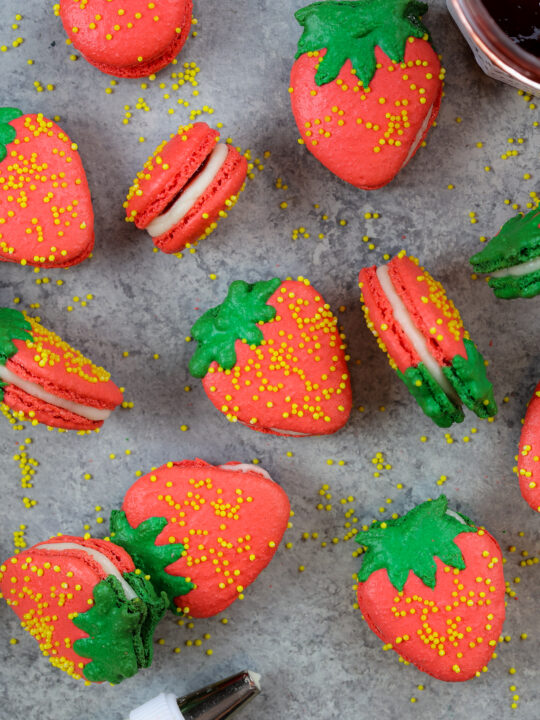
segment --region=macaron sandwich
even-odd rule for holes
[[[0,308],[0,400],[17,418],[58,428],[80,430],[93,430],[101,427],[114,408],[121,404],[123,397],[121,391],[110,379],[110,374],[101,367],[95,365],[53,332],[46,329],[36,320],[17,310],[8,308]]]
[[[496,236],[492,238],[483,250],[470,258],[470,262],[476,273],[489,273],[488,283],[497,297],[505,299],[530,298],[540,294],[540,207],[536,207],[525,214],[520,213],[507,221]]]
[[[538,383],[528,405],[521,433],[516,470],[518,475],[521,492],[524,498],[533,510],[540,513],[540,383]]]
[[[147,161],[142,171],[137,174],[124,205],[127,220],[150,234],[156,247],[166,253],[175,253],[209,235],[217,226],[217,221],[226,216],[229,209],[233,207],[244,185],[247,173],[247,160],[234,146],[219,142],[220,134],[203,122],[180,127],[170,140],[162,142]]]
[[[463,422],[462,402],[482,418],[492,417],[497,411],[491,384],[487,379],[484,360],[464,327],[459,313],[440,283],[421,267],[417,259],[408,257],[403,250],[386,265],[363,268],[359,276],[364,314],[369,328],[375,336],[380,347],[387,353],[390,363],[424,411],[439,427],[448,427],[455,422]]]
[[[139,669],[150,666],[153,655],[153,636],[155,627],[167,609],[168,601],[164,594],[158,594],[122,548],[108,541],[60,535],[11,557],[0,568],[0,588],[7,603],[21,620],[21,626],[36,639],[42,652],[53,666],[68,673],[71,677],[88,681],[117,683],[136,674]]]

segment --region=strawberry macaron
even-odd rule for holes
[[[527,409],[521,434],[519,445],[517,471],[522,495],[533,510],[540,512],[540,382],[536,387]]]
[[[520,213],[507,221],[496,236],[492,238],[483,250],[470,258],[470,262],[476,272],[489,273],[488,283],[497,297],[505,299],[522,298],[531,298],[540,294],[540,206],[524,214]]]
[[[168,463],[138,479],[125,496],[121,511],[113,511],[111,515],[111,538],[131,555],[138,567],[148,574],[157,591],[167,594],[173,608],[195,617],[207,617],[219,613],[240,597],[271,560],[287,527],[290,513],[290,504],[286,494],[270,477],[266,471],[255,465],[232,462],[217,467],[197,459]]]
[[[75,144],[61,127],[41,114],[24,114],[18,109],[5,107],[0,109],[0,260],[41,267],[67,267],[81,262],[89,256],[94,246],[94,218],[91,197],[83,165]]]
[[[192,327],[191,336],[199,344],[190,361],[189,368],[192,375],[203,380],[203,386],[212,403],[232,422],[240,422],[257,431],[288,436],[322,435],[334,433],[346,424],[351,410],[352,398],[344,335],[340,333],[336,319],[327,303],[307,279],[300,277],[296,280],[275,278],[250,284],[243,281],[232,282],[225,301],[203,314]]]
[[[174,60],[183,46],[190,32],[192,16],[192,0],[97,0],[60,0],[57,12],[61,17],[64,28],[74,47],[81,52],[87,61],[105,73],[119,77],[138,78],[156,73]]]
[[[426,3],[407,0],[323,0],[298,10],[294,15],[303,29],[291,75],[289,89],[293,113],[301,135],[301,141],[318,160],[337,176],[359,188],[371,190],[385,186],[409,162],[421,145],[437,116],[441,102],[443,73],[428,32],[420,20],[427,9]]]
[[[448,508],[446,496],[419,504],[405,515],[372,524],[366,531],[358,533],[356,540],[365,550],[357,585],[358,606],[371,630],[390,648],[394,650],[405,660],[438,679],[451,682],[465,681],[482,673],[494,655],[505,617],[505,588],[502,553],[496,540],[484,529],[475,525],[469,518]]]
[[[0,586],[3,597],[21,620],[21,626],[36,639],[42,652],[52,665],[68,673],[71,677],[88,681],[118,683],[151,665],[153,654],[153,636],[155,627],[169,606],[165,594],[159,595],[122,548],[110,542],[71,536],[59,535],[25,550],[7,560],[0,568]]]
[[[0,308],[0,400],[16,416],[24,420],[64,429],[93,430],[101,427],[111,412],[122,402],[123,396],[119,389],[110,379],[110,374],[101,367],[95,365],[54,333],[46,329],[35,319],[14,309]]]
[[[497,411],[491,384],[487,379],[484,360],[464,328],[459,312],[447,295],[442,285],[420,266],[416,258],[408,257],[403,250],[386,265],[362,269],[359,276],[364,314],[369,328],[375,336],[379,345],[388,355],[390,363],[424,411],[439,427],[448,427],[454,422],[463,422],[462,402],[482,418],[494,416]]]
[[[227,216],[228,210],[233,207],[245,183],[247,172],[247,160],[234,146],[219,142],[219,133],[203,122],[178,127],[178,132],[159,145],[135,179],[124,204],[126,219],[150,234],[156,247],[166,253],[175,253],[209,235],[216,227],[219,219]]]

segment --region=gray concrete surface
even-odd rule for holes
[[[394,717],[457,720],[468,718],[534,720],[539,717],[539,565],[519,566],[526,552],[531,559],[540,553],[539,520],[521,498],[513,468],[524,407],[540,374],[538,359],[540,300],[498,302],[483,281],[472,281],[467,260],[512,212],[505,199],[523,208],[538,185],[538,112],[513,90],[484,77],[440,0],[432,0],[427,20],[448,72],[441,116],[420,153],[390,186],[372,193],[359,191],[331,175],[299,144],[287,94],[288,75],[300,30],[292,17],[302,0],[196,2],[197,37],[189,39],[176,65],[163,70],[154,82],[122,80],[115,85],[81,58],[72,62],[61,25],[49,2],[2,0],[0,38],[1,102],[59,118],[79,147],[88,171],[95,205],[97,242],[93,259],[71,270],[41,271],[4,264],[0,269],[0,304],[28,308],[37,303],[42,321],[110,370],[134,408],[116,411],[99,435],[80,437],[28,426],[16,432],[1,418],[1,558],[13,553],[13,534],[23,523],[28,546],[59,532],[105,535],[108,512],[118,505],[137,472],[173,459],[200,457],[216,463],[257,459],[289,493],[296,516],[273,562],[239,602],[220,617],[178,626],[171,616],[158,627],[154,667],[119,685],[86,687],[51,667],[4,602],[0,606],[0,717],[33,720],[121,720],[129,710],[164,689],[181,693],[245,667],[262,673],[264,692],[243,715],[247,720],[345,720]],[[354,508],[360,524],[439,494],[441,474],[451,505],[488,527],[504,548],[506,580],[516,597],[509,597],[505,637],[486,675],[465,684],[444,684],[404,665],[381,645],[353,608],[354,542],[343,542],[347,509]],[[343,432],[321,439],[270,438],[228,423],[211,405],[198,382],[188,377],[187,363],[192,349],[184,340],[199,312],[221,300],[231,279],[257,280],[278,274],[308,276],[339,315],[351,346],[355,411]],[[358,300],[357,271],[406,246],[446,285],[487,360],[501,412],[492,424],[468,415],[446,435],[426,419],[385,361],[364,324]],[[201,118],[223,124],[223,133],[261,161],[237,206],[215,234],[181,259],[153,253],[151,239],[123,221],[122,203],[132,178],[161,139],[203,106],[215,109]],[[29,438],[25,451],[38,462],[32,488],[21,488],[20,446]],[[183,63],[196,63],[198,86],[172,87],[171,73],[183,70]],[[331,511],[316,510],[323,484],[329,485]],[[375,478],[372,460],[380,451],[390,467]],[[86,307],[72,298],[93,294]],[[318,533],[318,539],[302,540],[303,532]],[[128,104],[132,115],[129,124],[122,123]],[[518,149],[519,155],[501,159],[509,149]],[[151,110],[136,109],[141,97]],[[25,16],[12,30],[16,12]],[[25,509],[24,496],[38,503]],[[306,228],[293,240],[294,229]]]

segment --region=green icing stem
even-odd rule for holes
[[[465,524],[453,516],[447,514],[447,498],[443,495],[436,500],[429,500],[414,508],[405,515],[397,518],[375,523],[366,531],[358,533],[355,541],[366,548],[361,569],[358,574],[358,581],[365,582],[375,572],[381,569],[386,569],[390,583],[401,593],[411,571],[428,587],[434,590],[436,583],[436,556],[445,564],[462,570],[466,567],[461,551],[454,541],[457,536],[463,533],[476,532],[476,527],[462,515]]]
[[[110,521],[110,533],[114,543],[124,548],[131,556],[136,566],[150,576],[152,584],[158,592],[164,594],[168,597],[171,609],[174,609],[174,602],[175,598],[186,594],[193,589],[194,585],[183,577],[169,574],[165,569],[180,558],[184,551],[184,546],[180,543],[171,543],[163,545],[156,545],[156,539],[167,525],[169,521],[163,517],[150,517],[134,528],[129,523],[124,511],[112,510]]]
[[[17,347],[12,340],[17,339],[24,341],[32,340],[31,329],[31,325],[24,317],[23,313],[17,310],[9,308],[0,308],[0,365],[5,365],[9,359],[15,355],[18,351]],[[3,388],[8,384],[0,381],[0,401],[2,401],[4,396]],[[0,108],[0,122],[2,111]]]
[[[326,49],[326,53],[319,65],[315,78],[316,84],[320,86],[335,80],[346,61],[350,60],[357,75],[367,89],[376,71],[375,47],[379,46],[393,62],[403,62],[407,37],[423,38],[430,35],[419,18],[429,9],[425,3],[412,0],[325,0],[307,6],[297,11],[295,17],[304,30],[299,42],[296,59],[305,53]]]
[[[190,335],[197,341],[198,346],[189,363],[189,370],[194,377],[203,378],[214,360],[224,369],[231,369],[236,363],[236,355],[235,344],[236,340],[242,340],[251,345],[260,345],[265,337],[257,325],[261,323],[267,323],[275,317],[276,309],[266,303],[281,284],[280,278],[249,284],[243,281],[235,281],[230,285],[226,299],[223,303],[205,312],[193,326]]]
[[[493,417],[497,412],[497,406],[493,394],[493,388],[486,375],[486,367],[483,357],[471,340],[466,338],[463,342],[466,350],[467,357],[465,358],[460,355],[455,356],[451,366],[442,366],[442,370],[454,388],[465,405],[482,418]]]
[[[4,107],[0,109],[0,162],[4,160],[7,155],[7,145],[16,139],[16,131],[14,127],[9,124],[13,120],[23,115],[22,111],[16,108]]]
[[[517,265],[530,260],[540,255],[540,207],[533,209],[524,215],[520,213],[507,221],[496,236],[491,239],[481,252],[476,254],[469,259],[476,272],[492,272],[496,270]]]
[[[127,600],[120,582],[113,576],[109,576],[94,587],[93,594],[94,604],[89,610],[75,617],[72,623],[89,636],[73,642],[73,650],[82,657],[92,659],[84,668],[84,675],[89,681],[117,683],[135,674],[140,667],[148,667],[151,663],[153,651],[153,633],[158,620],[162,617],[168,605],[166,597],[158,597],[149,582],[142,576],[137,577],[135,573],[127,573],[123,576],[141,596]]]
[[[416,367],[410,366],[405,372],[397,371],[398,375],[405,384],[424,412],[429,417],[440,427],[445,428],[449,427],[454,423],[461,423],[464,419],[464,415],[460,407],[453,403],[441,387],[434,379],[421,361]]]

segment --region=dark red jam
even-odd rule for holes
[[[483,4],[496,22],[511,39],[525,51],[536,56],[540,57],[540,0],[482,0]]]

